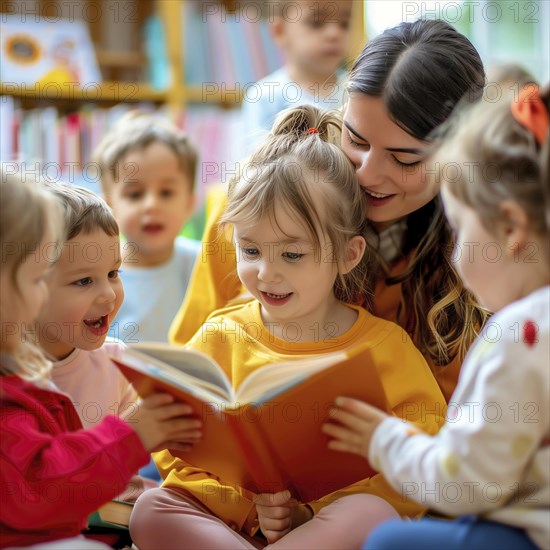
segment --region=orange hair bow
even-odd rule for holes
[[[517,101],[512,101],[511,107],[511,111],[516,121],[532,132],[537,142],[542,145],[548,132],[549,122],[549,113],[540,96],[540,90],[538,86],[534,84],[529,84],[524,87],[520,91]]]

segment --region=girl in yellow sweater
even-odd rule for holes
[[[400,326],[379,318],[352,303],[367,291],[363,288],[369,256],[365,254],[365,196],[361,191],[352,164],[337,145],[341,128],[337,117],[306,106],[282,112],[270,136],[253,156],[249,165],[231,184],[227,208],[221,220],[222,226],[231,225],[237,254],[237,275],[254,300],[215,311],[187,345],[213,357],[224,369],[236,388],[249,373],[269,363],[364,346],[378,369],[387,400],[395,416],[405,417],[430,433],[436,433],[443,421],[445,401],[426,361]],[[421,514],[422,507],[410,503],[388,485],[379,474],[312,502],[304,503],[291,499],[289,491],[256,495],[228,483],[213,473],[189,464],[165,451],[154,458],[165,480],[162,488],[148,491],[136,502],[130,527],[133,540],[141,550],[170,548],[176,540],[179,548],[252,548],[268,544],[274,548],[358,548],[372,527],[391,516]],[[369,384],[367,376],[356,384]],[[367,361],[359,354],[356,361]]]
[[[341,147],[354,164],[359,182],[367,200],[363,214],[369,221],[369,241],[375,252],[375,261],[366,276],[370,288],[375,287],[371,310],[375,315],[397,323],[407,331],[428,362],[447,401],[454,390],[463,358],[487,316],[463,285],[451,265],[452,234],[444,216],[441,200],[430,183],[432,173],[424,162],[423,154],[430,132],[444,122],[462,97],[472,102],[481,97],[485,80],[482,61],[471,43],[447,23],[436,20],[420,20],[388,29],[368,42],[353,65],[347,87],[348,99],[345,110]],[[204,236],[202,258],[196,264],[185,300],[171,327],[170,338],[173,342],[186,343],[215,309],[250,299],[235,273],[235,251],[231,242],[217,232],[217,223],[225,205],[221,203],[212,215]]]

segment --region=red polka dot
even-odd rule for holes
[[[532,321],[526,321],[523,327],[523,342],[529,346],[533,346],[534,344],[538,342],[537,336],[538,328],[536,324]]]

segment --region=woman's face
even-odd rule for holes
[[[422,152],[427,143],[410,135],[392,121],[381,99],[355,92],[350,94],[344,117],[344,125],[342,135],[342,148],[354,164],[359,182],[366,194],[369,206],[367,216],[379,229],[383,229],[428,203],[436,194],[435,186],[429,184],[433,175],[422,161]]]

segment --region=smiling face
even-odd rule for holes
[[[338,305],[333,289],[338,272],[337,264],[331,251],[330,244],[323,239],[321,243],[321,250],[317,250],[307,230],[289,213],[289,209],[277,204],[274,210],[275,221],[271,216],[265,217],[257,223],[247,225],[236,223],[234,227],[234,236],[237,246],[237,271],[240,279],[251,294],[261,303],[262,317],[265,323],[274,324],[275,329],[291,322],[301,327],[303,337],[305,337],[309,327],[315,323],[329,322],[334,318],[333,311]]]
[[[144,149],[130,151],[118,164],[119,181],[109,183],[109,200],[121,230],[128,242],[136,246],[130,247],[132,261],[136,267],[144,267],[162,264],[170,259],[173,252],[174,241],[185,223],[191,215],[194,207],[194,197],[190,176],[183,170],[175,153],[166,145],[160,142],[155,142]]]
[[[100,229],[86,235],[80,235],[63,244],[63,251],[50,280],[50,299],[39,318],[40,344],[48,353],[58,359],[66,357],[76,348],[91,351],[99,348],[105,341],[109,328],[123,301],[124,293],[118,270],[121,264],[119,236],[110,236]]]
[[[351,93],[344,117],[344,126],[342,134],[342,149],[354,164],[359,182],[367,197],[369,208],[366,215],[378,228],[382,229],[424,206],[435,197],[436,188],[430,184],[422,158],[422,152],[426,144],[410,135],[391,120],[382,100],[359,93]]]

